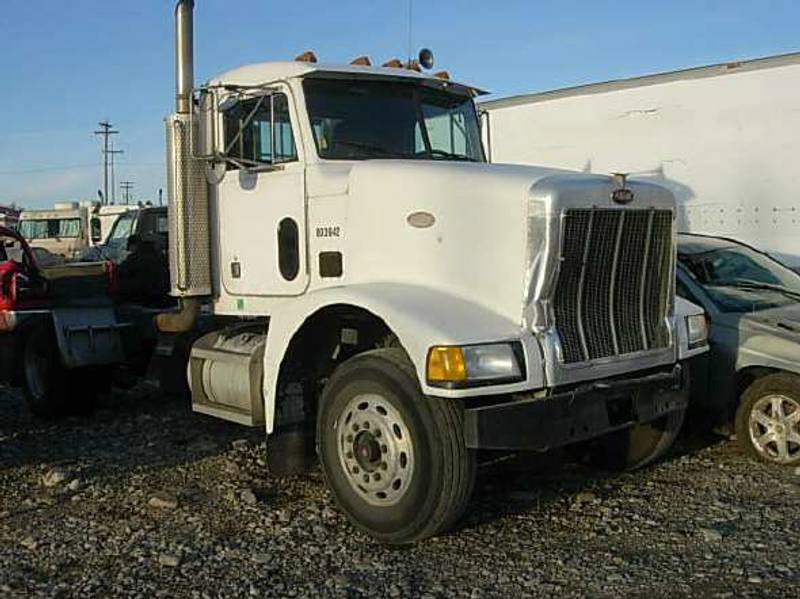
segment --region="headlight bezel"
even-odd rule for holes
[[[426,381],[429,387],[448,389],[466,389],[524,382],[527,378],[527,373],[524,352],[521,341],[516,340],[473,344],[458,346],[434,346],[429,348],[426,360]],[[473,375],[469,370],[470,356],[474,356],[481,351],[502,350],[504,349],[508,352],[507,356],[512,358],[512,370],[493,374],[487,372],[475,373],[475,367],[473,362]],[[459,351],[463,361],[461,365],[465,372],[464,378],[458,379],[431,378],[431,364],[436,352],[450,352],[452,356]]]
[[[708,346],[710,329],[708,319],[704,312],[699,314],[692,314],[684,316],[687,335],[687,341],[689,350],[693,350],[702,348]]]

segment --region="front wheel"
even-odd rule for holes
[[[745,391],[735,417],[736,439],[744,451],[766,462],[783,465],[794,465],[800,463],[800,377],[789,374],[780,373],[767,376],[756,381]]]
[[[348,360],[336,370],[324,389],[320,403],[317,435],[318,451],[324,474],[338,505],[354,525],[380,541],[393,544],[411,543],[437,534],[452,526],[464,511],[474,484],[476,463],[474,452],[466,448],[462,430],[463,408],[456,400],[423,397],[412,365],[401,348],[373,350]]]

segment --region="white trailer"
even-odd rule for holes
[[[723,64],[483,102],[485,138],[494,163],[526,163],[580,170],[589,173],[626,173],[635,179],[655,182],[672,190],[679,203],[679,227],[685,231],[733,237],[768,252],[796,268],[800,264],[800,68],[800,53]]]

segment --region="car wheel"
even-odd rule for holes
[[[97,397],[108,377],[106,371],[68,370],[63,364],[55,336],[50,326],[40,326],[31,332],[25,342],[23,350],[23,394],[32,413],[38,417],[48,419],[59,418],[74,414],[87,414],[94,409]]]
[[[475,453],[466,448],[462,430],[463,410],[459,401],[424,397],[421,392],[413,366],[401,348],[391,348],[372,351],[353,357],[338,368],[326,385],[321,397],[317,425],[318,452],[325,477],[340,508],[355,526],[380,541],[392,544],[411,543],[434,535],[453,525],[464,511],[474,484],[476,463]]]
[[[23,392],[28,405],[33,414],[42,418],[55,418],[67,414],[66,372],[57,349],[57,344],[53,333],[48,326],[40,326],[29,334],[24,345],[23,354]]]
[[[800,463],[800,377],[785,373],[770,375],[757,380],[744,392],[735,419],[736,434],[739,445],[745,452],[766,462],[784,465],[794,465]]]

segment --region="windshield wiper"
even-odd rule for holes
[[[738,282],[721,283],[714,286],[721,287],[731,287],[739,289],[754,291],[774,291],[780,293],[797,300],[800,300],[800,292],[796,292],[785,288],[778,285],[774,285],[765,283],[760,283],[745,281]]]
[[[367,151],[381,154],[382,156],[396,158],[412,158],[412,156],[386,148],[380,146],[362,142],[346,140],[336,140],[333,144],[346,146]]]
[[[450,152],[439,149],[432,148],[429,150],[424,150],[418,153],[417,156],[422,157],[439,157],[453,160],[473,162],[479,162],[475,158],[464,154]]]

